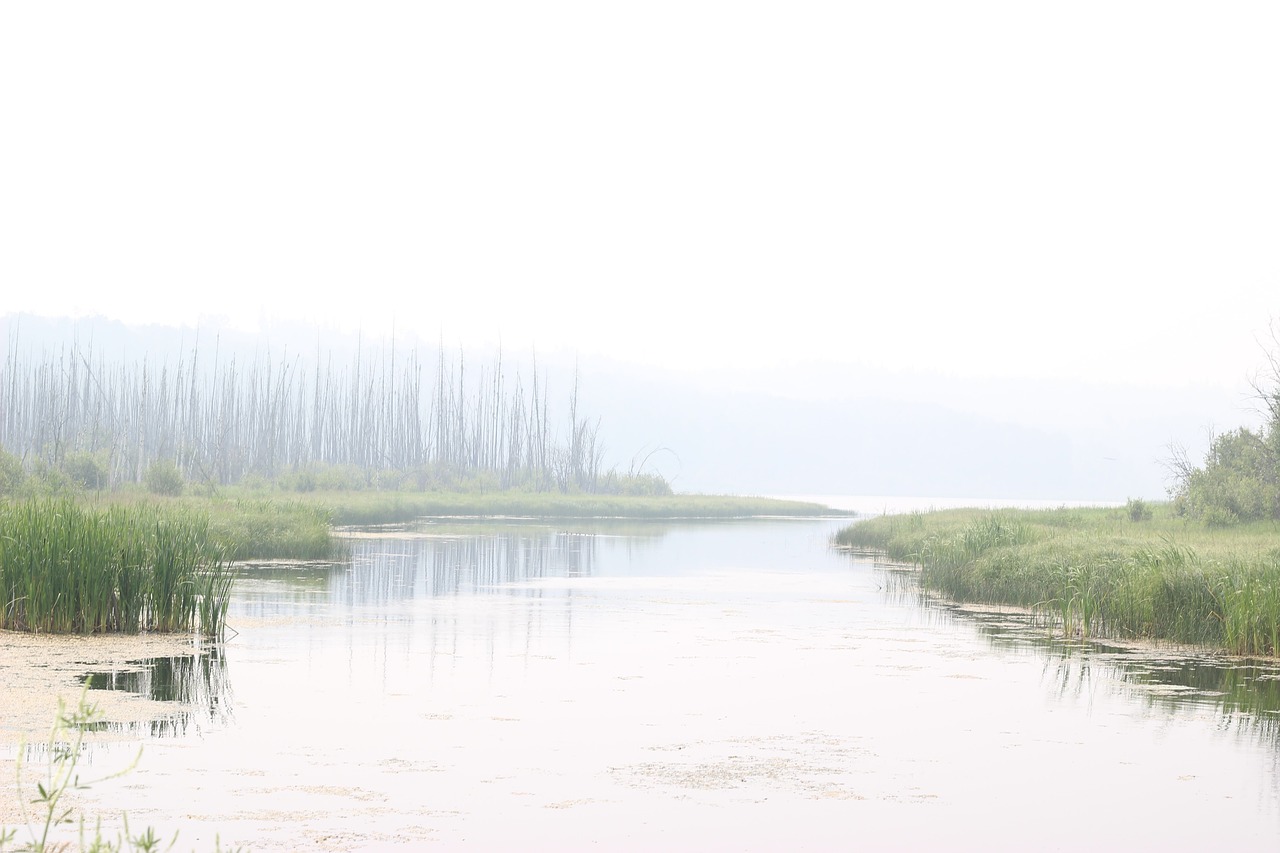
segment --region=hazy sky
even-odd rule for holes
[[[770,366],[816,361],[983,377],[1034,376],[1176,385],[1191,381],[1234,383],[1260,362],[1256,341],[1280,307],[1280,4],[1155,2],[785,2],[255,3],[3,3],[0,15],[0,310],[169,322],[223,315],[244,328],[285,315],[343,329],[404,329],[466,345],[497,341],[671,367]]]

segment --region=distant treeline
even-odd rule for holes
[[[214,488],[235,483],[269,483],[302,491],[319,488],[514,489],[653,494],[671,491],[662,476],[604,468],[598,422],[579,410],[577,381],[568,393],[567,416],[549,416],[549,388],[535,366],[528,381],[505,366],[501,355],[476,369],[464,357],[423,359],[417,350],[361,349],[341,358],[322,350],[303,356],[236,358],[198,345],[172,362],[162,359],[116,360],[77,344],[25,354],[15,338],[10,341],[0,384],[0,445],[9,457],[0,459],[0,493],[13,478],[66,479],[95,490],[143,482],[156,492],[179,491],[186,482]]]

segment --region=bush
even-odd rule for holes
[[[26,477],[20,458],[0,449],[0,497],[13,495],[21,488]]]
[[[314,471],[308,468],[302,468],[281,477],[278,482],[281,488],[303,493],[316,491],[317,486],[317,479]]]
[[[1277,350],[1268,355],[1270,370],[1264,381],[1254,380],[1255,399],[1264,403],[1265,424],[1259,429],[1239,428],[1214,437],[1202,467],[1192,465],[1181,450],[1175,447],[1168,465],[1178,480],[1172,491],[1175,512],[1216,527],[1261,520],[1280,520],[1280,337],[1276,337]]]
[[[180,496],[185,488],[185,480],[176,465],[172,461],[163,460],[154,462],[147,470],[144,479],[145,486],[152,494],[170,496]]]
[[[1272,449],[1267,432],[1261,434],[1242,428],[1217,436],[1212,443],[1203,468],[1191,469],[1184,474],[1176,499],[1178,507],[1191,517],[1216,526],[1230,525],[1238,522],[1280,518],[1280,460]]]
[[[36,460],[29,475],[22,482],[22,493],[29,496],[67,495],[76,493],[79,487],[61,468],[55,467],[42,460]]]
[[[632,471],[622,475],[615,469],[611,469],[597,479],[587,491],[595,494],[633,496],[639,497],[648,496],[658,497],[669,496],[674,493],[669,481],[659,473],[639,473]]]
[[[97,491],[107,487],[109,483],[109,469],[106,454],[101,451],[94,453],[79,451],[67,455],[63,461],[61,468],[72,481],[85,488]]]
[[[283,490],[304,493],[316,491],[343,491],[360,490],[368,487],[372,474],[352,465],[335,465],[317,463],[296,467],[276,478],[276,486]]]
[[[1129,518],[1132,522],[1140,522],[1152,520],[1152,510],[1148,504],[1141,499],[1136,499],[1130,498],[1127,502],[1126,507],[1126,511]]]

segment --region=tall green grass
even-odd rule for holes
[[[209,499],[191,498],[182,504],[208,513],[211,530],[226,549],[228,560],[285,558],[294,559],[327,559],[337,555],[341,547],[340,542],[331,536],[332,508],[316,501],[257,498]]]
[[[0,628],[46,633],[80,633],[199,630],[215,637],[223,632],[232,575],[222,547],[210,533],[208,517],[188,510],[147,505],[91,507],[64,500],[30,500],[0,505]]]
[[[256,491],[232,486],[215,497],[190,494],[169,498],[149,497],[141,504],[135,496],[117,494],[103,497],[104,505],[119,507],[156,506],[209,516],[209,534],[224,546],[228,560],[284,558],[297,559],[328,559],[338,556],[344,544],[331,535],[331,526],[400,523],[431,516],[485,517],[679,519],[727,519],[767,516],[816,516],[841,514],[815,503],[755,497],[695,495],[636,496],[504,490],[484,493],[364,491],[313,492],[285,497],[275,490]]]
[[[878,550],[894,560],[920,565],[922,583],[958,601],[1010,605],[1032,609],[1068,634],[1118,638],[1149,638],[1211,647],[1241,655],[1280,655],[1280,528],[1268,522],[1222,530],[1174,517],[1167,506],[1157,506],[1152,516],[1133,516],[1126,507],[1029,511],[960,510],[879,517],[856,522],[835,536],[837,546]]]

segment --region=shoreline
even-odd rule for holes
[[[45,744],[56,719],[60,698],[69,709],[75,706],[84,688],[80,679],[89,672],[105,670],[122,671],[139,668],[129,662],[150,658],[186,656],[199,650],[192,634],[109,634],[89,635],[39,634],[0,630],[0,682],[6,686],[0,693],[0,827],[13,828],[22,824],[22,810],[16,786],[16,764],[23,747]],[[173,703],[160,702],[123,690],[94,690],[88,698],[99,709],[99,720],[123,729],[132,724],[146,723],[174,714]],[[24,771],[24,795],[28,795],[45,768],[43,761],[33,759],[28,771]],[[88,740],[130,739],[128,733],[114,733],[109,729],[89,733]]]

